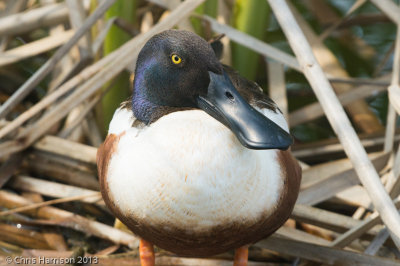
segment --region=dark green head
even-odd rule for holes
[[[156,112],[157,107],[196,107],[196,96],[207,94],[207,88],[210,81],[209,71],[219,74],[223,73],[222,66],[216,57],[210,45],[203,39],[197,35],[188,31],[174,30],[168,30],[152,37],[145,45],[140,52],[138,56],[135,73],[133,105],[133,110],[136,118],[148,123],[156,118],[152,112]]]

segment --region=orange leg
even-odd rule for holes
[[[247,266],[248,258],[248,246],[244,246],[235,250],[234,263],[233,265],[236,266]]]
[[[141,266],[154,266],[155,264],[155,257],[153,245],[149,242],[145,240],[141,239],[140,242],[139,247],[139,251]]]

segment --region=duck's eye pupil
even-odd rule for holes
[[[171,58],[173,63],[176,64],[177,64],[181,63],[182,59],[178,56],[179,55],[173,54]]]

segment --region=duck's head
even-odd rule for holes
[[[292,138],[287,132],[248,104],[235,88],[208,42],[192,32],[179,30],[168,30],[154,36],[147,42],[138,55],[135,72],[134,89],[132,101],[132,109],[136,118],[148,124],[156,120],[166,113],[184,108],[197,108],[201,109],[228,127],[245,147],[252,149],[281,149],[286,150],[292,143]]]

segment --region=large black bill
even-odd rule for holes
[[[209,71],[210,77],[210,83],[208,88],[208,92],[206,96],[199,96],[197,101],[198,107],[202,109],[210,115],[228,127],[245,147],[252,149],[277,149],[286,150],[292,143],[292,136],[279,126],[259,112],[246,102],[234,87],[226,73],[219,75]]]

